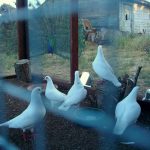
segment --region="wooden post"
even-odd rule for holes
[[[128,95],[132,90],[135,86],[136,86],[139,75],[142,68],[142,66],[139,66],[137,70],[135,75],[134,80],[128,78],[127,81],[127,85],[126,85],[124,97],[128,96]]]
[[[21,59],[28,59],[29,57],[29,53],[28,38],[28,28],[27,21],[25,20],[21,21],[19,21],[17,22],[18,38],[18,58]],[[17,0],[17,9],[26,8],[27,8],[28,0]]]
[[[71,83],[75,82],[74,81],[74,73],[77,69],[78,71],[78,0],[71,0],[71,11],[70,26],[70,40],[71,50],[70,65],[70,75]]]
[[[30,63],[28,59],[20,59],[22,60],[18,60],[15,64],[15,70],[18,81],[19,80],[26,82],[30,82],[31,80],[31,76]]]
[[[136,72],[134,80],[134,86],[136,86],[139,75],[142,68],[142,66],[138,66],[137,72]]]
[[[127,97],[130,92],[131,92],[135,85],[134,86],[134,81],[132,79],[128,78],[127,81],[126,88],[125,89],[124,98]]]

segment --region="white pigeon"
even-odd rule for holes
[[[21,114],[14,118],[4,123],[0,124],[0,126],[5,126],[11,128],[19,128],[23,130],[24,133],[27,129],[30,129],[32,132],[32,130],[35,124],[36,124],[41,121],[44,117],[46,113],[46,110],[41,98],[41,97],[40,93],[41,95],[42,89],[39,87],[37,87],[33,89],[31,95],[31,100],[29,105]]]
[[[84,87],[80,80],[79,75],[79,71],[75,71],[75,78],[74,83],[69,91],[68,91],[66,99],[62,105],[60,106],[59,107],[60,111],[61,110],[67,111],[72,105],[78,104],[83,100],[84,100],[87,94],[87,91]]]
[[[63,93],[56,89],[55,85],[54,85],[52,80],[50,76],[47,76],[44,78],[47,82],[45,93],[46,98],[50,100],[50,103],[52,108],[56,107],[61,104],[62,104],[63,101],[64,103],[66,96],[67,95]]]
[[[100,44],[98,47],[97,54],[92,64],[93,69],[100,78],[107,80],[111,82],[116,86],[118,87],[122,85],[121,84],[118,80],[116,76],[114,74],[113,70],[106,60],[103,54],[102,46]]]
[[[145,95],[142,100],[144,101],[145,100],[150,100],[150,89],[147,89],[145,93]]]
[[[141,112],[141,108],[139,104],[138,104],[136,100],[139,87],[137,86],[135,87],[134,87],[127,97],[122,100],[122,101],[118,103],[116,107],[115,114],[117,120],[113,131],[115,133],[113,134],[119,135],[123,134],[123,133],[127,127],[136,122]]]

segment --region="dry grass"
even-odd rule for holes
[[[143,66],[141,73],[139,77],[138,84],[141,88],[141,91],[143,91],[150,87],[150,66],[149,68],[150,56],[145,51],[140,48],[132,48],[135,47],[130,48],[126,46],[127,47],[120,47],[120,46],[116,48],[113,46],[103,46],[104,54],[107,60],[114,70],[115,74],[119,77],[120,76],[122,76],[127,73],[128,74],[132,77],[133,77],[136,71],[138,66]],[[54,54],[55,55],[44,54],[44,55],[31,59],[32,67],[32,72],[40,74],[49,75],[50,75],[61,78],[62,79],[69,80],[70,78],[70,61],[69,59],[65,59],[61,57]],[[92,68],[92,62],[94,59],[97,52],[97,44],[89,42],[86,42],[86,45],[84,50],[82,54],[79,58],[79,68],[80,72],[85,71],[86,71],[90,72],[92,77],[95,81],[98,77],[95,73]],[[17,55],[13,53],[14,54],[7,54],[3,53],[2,55],[1,53],[1,62],[3,62],[3,73],[6,75],[15,73],[14,68],[14,64],[17,58]]]
[[[103,46],[103,48],[104,54],[107,60],[112,67],[117,77],[122,76],[125,74],[129,74],[130,77],[133,78],[137,70],[138,66],[143,66],[143,67],[140,74],[139,79],[137,84],[140,86],[140,92],[142,92],[142,93],[148,88],[150,88],[150,66],[149,68],[150,57],[144,50],[140,49],[133,49],[115,48],[115,47],[111,45],[108,46]],[[93,72],[91,64],[95,57],[97,50],[97,45],[95,44],[90,43],[86,43],[86,47],[84,53],[80,58],[80,70],[83,71],[89,71],[92,75],[94,79],[96,79],[98,78],[96,74]]]
[[[54,54],[55,55],[46,54],[42,56],[41,61],[41,65],[42,69],[41,69],[43,74],[51,75],[57,77],[59,77],[61,79],[70,80],[70,61],[69,59],[65,59],[59,56]]]
[[[145,90],[146,88],[150,87],[150,80],[149,82],[150,74],[150,70],[149,65],[150,59],[148,55],[146,55],[144,51],[137,50],[137,51],[132,50],[128,51],[124,49],[116,49],[112,50],[114,49],[110,47],[107,49],[106,56],[107,57],[109,62],[114,70],[116,72],[117,76],[121,76],[127,73],[128,74],[129,74],[131,78],[134,76],[138,67],[139,66],[143,66],[139,77],[138,84],[139,85],[141,86],[141,91]],[[113,51],[113,55],[112,52],[109,51]]]

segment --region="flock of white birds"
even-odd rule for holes
[[[79,73],[79,71],[75,71],[75,76],[74,83],[70,89],[67,94],[65,94],[59,91],[55,86],[50,76],[46,76],[44,79],[48,82],[47,83],[45,91],[45,96],[49,101],[50,104],[53,109],[57,109],[60,111],[66,111],[70,108],[74,106],[78,106],[82,100],[83,101],[86,98],[87,92],[80,80]],[[46,113],[46,109],[43,103],[41,95],[42,90],[41,87],[36,87],[32,90],[31,95],[31,100],[29,106],[18,116],[4,123],[0,124],[0,126],[5,126],[11,128],[19,128],[23,130],[23,133],[27,129],[33,130],[34,126],[34,125],[41,121],[44,117]],[[140,106],[137,102],[137,95],[139,87],[137,86],[133,88],[133,90],[129,93],[130,94],[117,104],[115,112],[116,122],[116,123],[112,132],[116,135],[122,135],[127,127],[136,122],[141,112],[141,110]],[[113,70],[106,60],[103,54],[102,46],[100,45],[98,48],[97,54],[92,64],[93,69],[96,73],[101,79],[108,80],[113,83],[116,87],[120,87],[121,85],[114,73]]]

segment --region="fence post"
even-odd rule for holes
[[[71,0],[71,10],[70,25],[70,44],[71,48],[70,67],[70,75],[71,83],[73,83],[74,79],[74,73],[77,69],[78,71],[78,0]]]
[[[29,53],[28,38],[28,21],[26,20],[20,20],[22,21],[17,21],[17,25],[18,37],[18,58],[21,59],[28,59],[29,57]],[[28,7],[28,0],[17,0],[17,9],[26,8]]]

